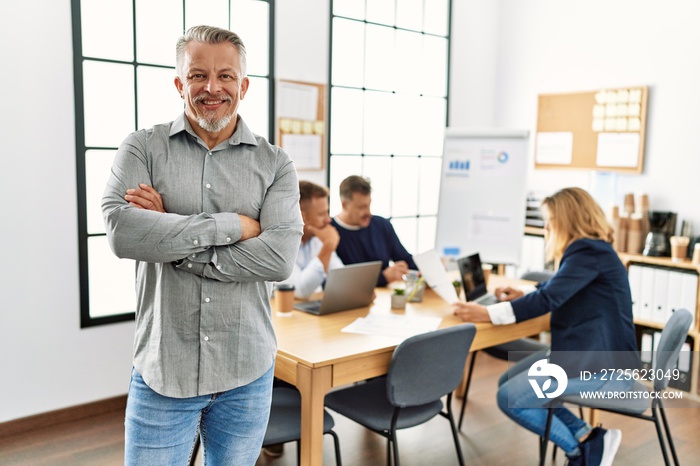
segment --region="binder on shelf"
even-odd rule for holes
[[[640,310],[642,269],[643,267],[631,263],[628,268],[628,279],[629,279],[632,302],[633,317],[636,319],[641,319]],[[678,294],[680,295],[680,289]]]
[[[676,270],[670,270],[668,276],[667,302],[665,320],[666,322],[676,310],[683,308],[683,294],[684,276],[688,273]],[[687,309],[693,314],[695,307]]]
[[[691,327],[695,325],[695,318],[697,306],[698,278],[698,274],[693,272],[683,273],[683,281],[680,307],[689,310],[693,317],[693,321]]]
[[[691,339],[689,336],[683,345],[679,354],[678,362],[676,366],[679,370],[679,378],[670,378],[669,386],[680,390],[689,391],[691,390],[691,371],[693,354],[691,350]]]
[[[640,301],[639,318],[646,321],[651,321],[652,317],[652,311],[653,301],[655,270],[653,267],[641,267],[641,282]]]
[[[652,303],[650,320],[663,325],[666,321],[667,294],[669,270],[665,269],[657,268],[656,269],[652,269],[654,273],[654,281]]]
[[[642,365],[642,369],[646,369],[648,370],[652,369],[653,355],[654,330],[648,329],[644,329],[641,331],[640,352],[640,357]]]

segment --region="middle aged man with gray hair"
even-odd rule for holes
[[[192,454],[196,436],[201,436],[206,465],[253,465],[258,457],[269,415],[276,346],[270,311],[268,281],[284,281],[291,273],[302,233],[298,181],[291,159],[282,150],[253,134],[236,112],[250,85],[245,70],[245,47],[236,33],[209,26],[192,27],[178,42],[176,87],[185,104],[185,112],[174,121],[130,134],[118,149],[102,205],[109,243],[116,256],[136,260],[137,310],[133,365],[126,412],[125,464],[129,465],[184,464]]]

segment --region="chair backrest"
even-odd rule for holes
[[[655,361],[654,368],[656,374],[666,374],[674,369],[678,360],[681,347],[686,340],[689,329],[692,323],[693,318],[690,312],[685,309],[678,309],[673,313],[663,329],[659,343],[655,351]],[[664,389],[668,386],[670,379],[667,375],[660,377],[654,377],[654,390],[658,391]]]
[[[401,343],[394,351],[387,378],[387,397],[394,406],[401,407],[416,406],[435,401],[454,390],[461,381],[467,357],[476,332],[474,324],[467,323],[414,336]]]
[[[555,273],[554,271],[544,270],[539,271],[529,271],[522,274],[520,278],[526,280],[534,281],[540,284],[549,280]]]

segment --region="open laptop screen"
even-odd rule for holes
[[[472,301],[479,298],[487,293],[486,283],[479,254],[478,253],[461,258],[457,262],[465,295],[467,301]]]

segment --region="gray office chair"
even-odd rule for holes
[[[296,441],[297,445],[297,465],[300,465],[301,412],[301,400],[299,392],[295,388],[281,387],[273,387],[270,417],[262,446],[264,447]],[[334,442],[336,462],[336,466],[342,466],[338,435],[333,431],[334,421],[331,415],[324,409],[324,433],[332,436]],[[194,466],[196,457],[200,446],[199,438],[196,439],[190,461],[190,466]]]
[[[517,362],[526,357],[531,353],[544,351],[549,349],[549,345],[544,344],[529,338],[524,338],[514,341],[482,349],[485,353],[502,360],[509,360],[512,362]],[[468,399],[468,394],[476,358],[478,351],[475,351],[471,354],[463,401],[458,422],[458,429],[461,430]],[[545,282],[551,278],[555,272],[545,270],[541,271],[532,271],[524,273],[520,279],[534,281],[540,284]]]
[[[275,387],[273,391],[270,418],[263,442],[263,447],[297,441],[297,464],[300,464],[301,414],[301,400],[299,392],[295,388]],[[338,436],[333,430],[334,421],[331,415],[324,409],[324,433],[332,436],[334,442],[336,462],[336,466],[342,466],[340,452]]]
[[[394,351],[387,375],[361,384],[327,394],[325,402],[326,406],[371,430],[387,438],[387,465],[391,466],[393,453],[393,465],[400,466],[397,441],[397,430],[417,426],[440,414],[449,421],[460,466],[465,466],[451,407],[452,393],[460,383],[466,359],[476,331],[474,324],[462,324],[456,326],[414,336],[401,343]],[[445,412],[442,400],[447,395]]]
[[[665,465],[670,466],[664,435],[671,450],[675,466],[679,464],[668,423],[664,410],[661,396],[654,396],[652,402],[647,398],[630,397],[625,399],[585,399],[577,395],[563,395],[553,401],[550,407],[554,407],[563,403],[569,403],[637,418],[654,422],[656,429]],[[660,341],[655,353],[654,373],[665,373],[674,369],[678,360],[681,347],[685,341],[693,318],[690,312],[684,309],[679,309],[674,312],[662,331]],[[652,392],[659,393],[667,388],[670,380],[665,377],[655,379],[651,390],[641,383],[636,381],[628,392]],[[549,409],[545,430],[545,434],[540,449],[540,465],[544,466],[552,418],[553,409]],[[650,414],[643,414],[650,409]]]

